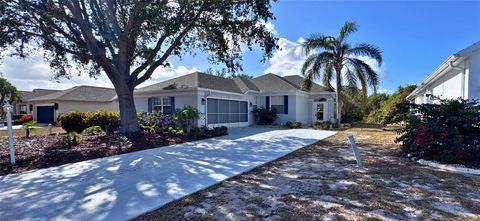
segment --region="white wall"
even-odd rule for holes
[[[468,75],[467,80],[468,80],[466,89],[467,91],[467,98],[470,99],[480,99],[480,50],[477,50],[468,60]]]

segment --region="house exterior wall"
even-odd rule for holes
[[[455,99],[459,98],[468,99],[480,99],[480,50],[477,50],[467,57],[463,57],[458,59],[464,59],[454,63],[454,68],[448,64],[444,64],[441,66],[446,66],[445,73],[441,73],[441,77],[430,82],[426,85],[420,86],[422,89],[409,99],[417,104],[429,103],[436,102],[425,95],[430,94],[443,99]]]
[[[469,58],[468,63],[468,75],[466,84],[467,86],[466,88],[468,99],[475,99],[480,100],[480,50],[478,50]]]

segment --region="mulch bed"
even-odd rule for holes
[[[51,135],[41,135],[28,138],[18,137],[15,138],[15,153],[16,165],[11,165],[9,161],[9,153],[8,142],[0,142],[0,175],[4,175],[12,173],[17,173],[35,169],[44,168],[70,163],[99,158],[142,150],[181,143],[185,142],[185,140],[178,138],[163,136],[156,134],[143,134],[129,139],[125,136],[117,134],[101,136],[89,135],[82,135],[82,141],[79,145],[69,148],[58,143],[61,134],[53,134]]]

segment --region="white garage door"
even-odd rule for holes
[[[248,126],[248,101],[232,100],[221,99],[211,98],[207,98],[207,121],[209,126],[218,126],[237,127],[241,127]]]

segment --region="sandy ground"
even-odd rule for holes
[[[415,163],[410,160],[399,157],[399,147],[394,143],[395,133],[368,128],[360,129],[356,128],[341,132],[334,136],[294,152],[278,160],[223,182],[207,189],[173,202],[161,208],[137,218],[139,220],[480,220],[480,176],[465,175],[441,171]],[[347,134],[355,134],[365,165],[365,169],[357,169],[347,138]]]

